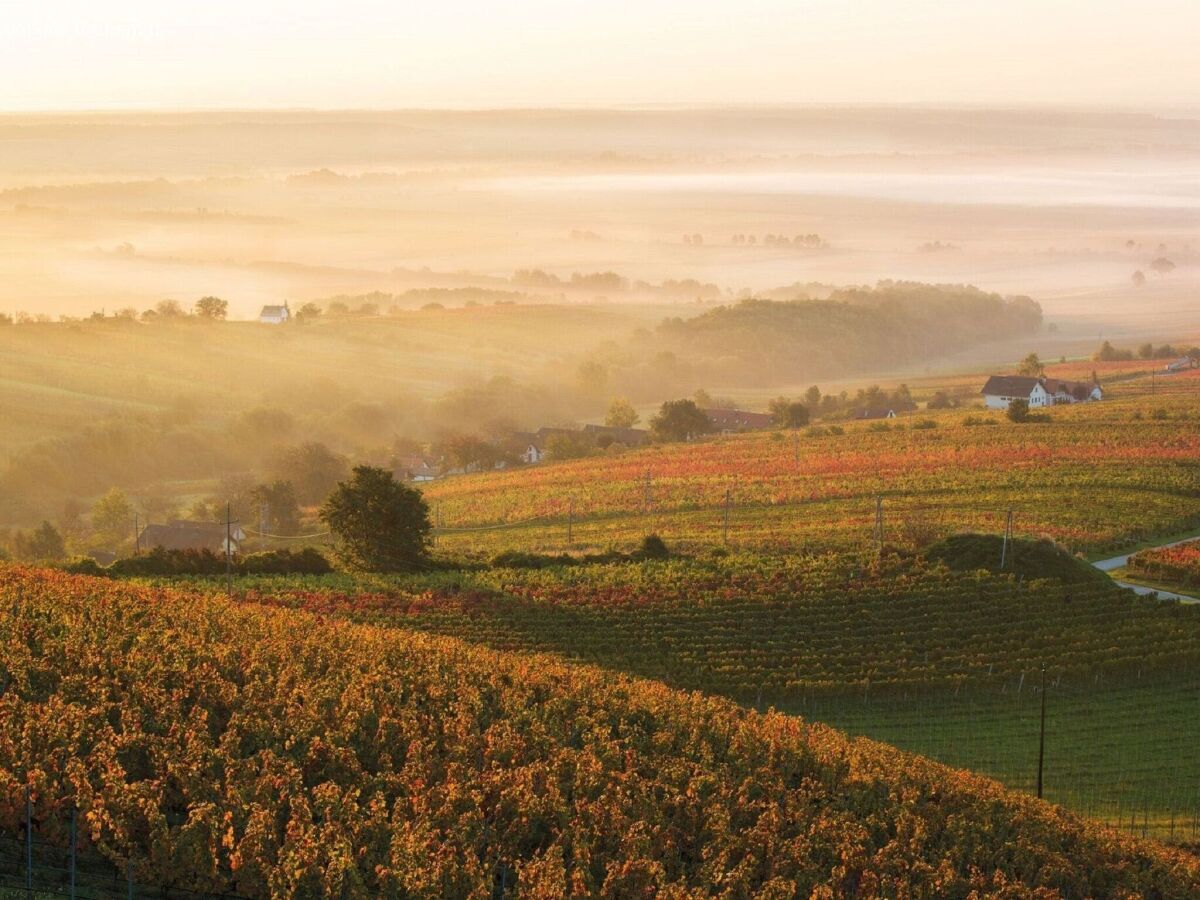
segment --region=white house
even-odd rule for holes
[[[1168,363],[1165,367],[1166,374],[1172,374],[1190,369],[1197,368],[1198,364],[1196,360],[1189,356],[1185,356]]]
[[[1007,409],[1015,399],[1025,400],[1031,409],[1063,404],[1101,400],[1104,395],[1099,384],[1069,381],[1029,376],[990,376],[981,391],[988,409]]]
[[[288,322],[291,317],[290,309],[286,301],[282,306],[276,305],[267,305],[262,308],[259,319],[260,323],[269,324],[282,324]]]

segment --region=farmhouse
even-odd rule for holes
[[[407,480],[414,482],[421,483],[433,481],[437,477],[438,471],[436,465],[427,458],[415,455],[398,457],[393,462],[394,472]]]
[[[860,408],[855,411],[854,419],[859,420],[875,420],[892,419],[896,418],[896,414],[894,410],[890,408]]]
[[[770,414],[751,412],[733,409],[705,409],[702,410],[712,423],[715,430],[722,433],[730,433],[771,428],[774,424],[774,419]]]
[[[1191,369],[1200,368],[1200,363],[1195,359],[1189,356],[1184,356],[1180,358],[1172,361],[1165,366],[1165,373],[1172,374]]]
[[[291,316],[290,310],[286,300],[283,305],[267,305],[262,308],[259,318],[260,323],[269,324],[283,324],[290,320]]]
[[[567,428],[553,427],[541,427],[536,433],[519,432],[514,437],[519,438],[525,449],[517,454],[521,460],[528,464],[534,464],[543,461],[547,455],[549,440],[556,436],[568,436],[577,435],[579,432]]]
[[[225,523],[198,522],[174,520],[166,524],[149,524],[140,533],[138,543],[143,550],[159,547],[169,550],[209,550],[222,553],[226,552],[227,527]],[[231,551],[237,553],[246,536],[240,525],[234,523],[228,527]]]
[[[982,390],[986,407],[992,409],[1007,409],[1015,399],[1025,400],[1031,408],[1049,407],[1056,404],[1085,402],[1102,399],[1103,393],[1099,384],[1029,376],[994,376],[989,377]]]

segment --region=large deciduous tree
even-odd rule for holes
[[[685,441],[713,431],[713,421],[690,399],[681,399],[663,402],[659,412],[650,422],[651,430],[657,440],[667,442]]]
[[[418,571],[428,563],[430,526],[428,506],[420,492],[398,481],[390,471],[361,464],[354,468],[351,478],[337,485],[320,510],[320,517],[329,527],[337,541],[336,552],[341,562],[352,569],[375,572]]]

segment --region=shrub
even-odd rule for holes
[[[652,533],[644,537],[636,554],[639,557],[643,559],[666,559],[670,557],[670,553],[668,547],[660,536]]]

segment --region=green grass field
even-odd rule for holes
[[[1193,669],[1176,674],[1093,681],[1052,679],[1047,686],[1044,798],[1135,833],[1172,841],[1194,842],[1200,834],[1200,756],[1194,750],[1200,742],[1200,671]],[[1016,685],[990,686],[901,698],[844,697],[815,699],[786,710],[823,721],[856,735],[865,735],[952,765],[995,777],[1007,785],[1033,794],[1036,790],[1041,696],[1036,675],[1029,676],[1018,693]]]

